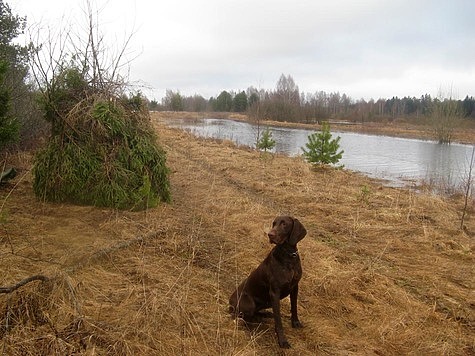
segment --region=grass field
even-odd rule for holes
[[[264,155],[226,142],[198,139],[187,133],[165,127],[155,116],[160,142],[168,154],[173,202],[150,210],[137,212],[40,202],[32,195],[31,154],[19,154],[17,160],[22,169],[14,182],[0,188],[0,286],[9,286],[29,276],[40,274],[51,278],[46,282],[34,281],[10,293],[0,294],[0,354],[10,355],[65,354],[105,355],[393,355],[475,355],[475,210],[471,202],[463,231],[459,229],[463,197],[446,198],[427,193],[389,187],[356,173],[343,170],[323,169],[313,170],[300,158]],[[282,303],[284,329],[293,349],[280,351],[275,338],[272,318],[250,331],[235,323],[227,313],[228,298],[236,286],[266,255],[271,248],[265,235],[274,217],[280,214],[295,215],[305,226],[309,234],[299,245],[304,274],[300,284],[299,310],[304,329],[291,329],[290,324],[290,307],[287,300]]]

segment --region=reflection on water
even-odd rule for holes
[[[472,146],[459,144],[443,145],[430,141],[419,140],[353,133],[332,131],[333,136],[341,136],[340,145],[345,152],[341,161],[345,168],[361,172],[376,178],[386,179],[397,185],[405,184],[409,181],[419,181],[423,180],[449,187],[457,187],[467,175]],[[231,140],[240,145],[255,147],[259,127],[250,123],[219,119],[204,119],[194,120],[168,119],[167,125],[181,128],[199,136]],[[275,127],[270,127],[276,145],[274,151],[291,155],[302,155],[301,147],[308,141],[308,135],[314,132],[309,130]]]

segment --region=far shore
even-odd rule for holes
[[[387,122],[347,122],[343,120],[329,120],[332,131],[358,132],[368,134],[428,140],[435,140],[432,128],[426,125],[418,125],[411,123],[404,119]],[[164,111],[155,113],[156,117],[171,118],[196,119],[211,117],[250,122],[257,123],[246,114],[222,112],[180,112]],[[452,142],[471,145],[475,143],[475,122],[468,121],[461,122],[461,126],[454,129]],[[259,123],[264,126],[273,126],[312,129],[319,130],[321,126],[317,123],[308,123],[286,122],[277,121],[266,119]]]

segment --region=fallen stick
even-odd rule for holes
[[[49,280],[49,278],[43,275],[35,275],[24,279],[16,284],[8,287],[0,287],[0,293],[10,293],[23,286],[33,281],[38,280],[45,282]]]

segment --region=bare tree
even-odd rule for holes
[[[300,94],[299,89],[292,76],[282,74],[277,83],[275,92],[272,95],[271,105],[272,109],[271,115],[275,120],[282,121],[298,121],[300,112]]]
[[[246,91],[248,99],[248,108],[247,110],[249,118],[255,122],[257,127],[256,138],[256,149],[258,146],[258,144],[261,138],[261,122],[264,118],[264,111],[262,107],[263,103],[265,99],[265,91],[262,89],[258,90],[257,88],[250,86]]]
[[[292,76],[290,75],[285,76],[284,74],[281,74],[276,86],[276,90],[275,94],[281,100],[287,104],[291,104],[296,105],[300,104],[300,99],[299,88],[296,84]]]
[[[459,122],[463,119],[464,115],[462,108],[459,102],[453,99],[451,93],[446,99],[441,91],[438,98],[434,99],[431,105],[430,114],[430,120],[435,137],[438,141],[440,143],[450,144],[453,137],[453,132],[458,122]]]
[[[69,68],[75,68],[87,81],[89,86],[103,93],[107,93],[112,96],[118,96],[122,94],[127,86],[127,76],[123,76],[127,71],[129,65],[136,56],[127,50],[134,33],[133,30],[124,40],[121,46],[113,49],[99,30],[98,20],[101,12],[94,9],[91,1],[86,1],[86,7],[83,11],[86,22],[85,26],[80,26],[76,28],[86,28],[82,33],[77,33],[66,27],[55,30],[37,28],[30,33],[31,42],[38,44],[31,64],[32,72],[39,89],[43,94],[47,91],[54,91],[59,75]],[[44,32],[48,32],[45,39]]]
[[[464,205],[462,213],[460,229],[461,227],[462,231],[464,227],[464,222],[467,210],[469,199],[471,195],[473,185],[473,181],[474,179],[472,173],[473,173],[473,169],[475,156],[475,144],[472,149],[471,158],[469,164],[468,172],[467,175],[464,187]]]

